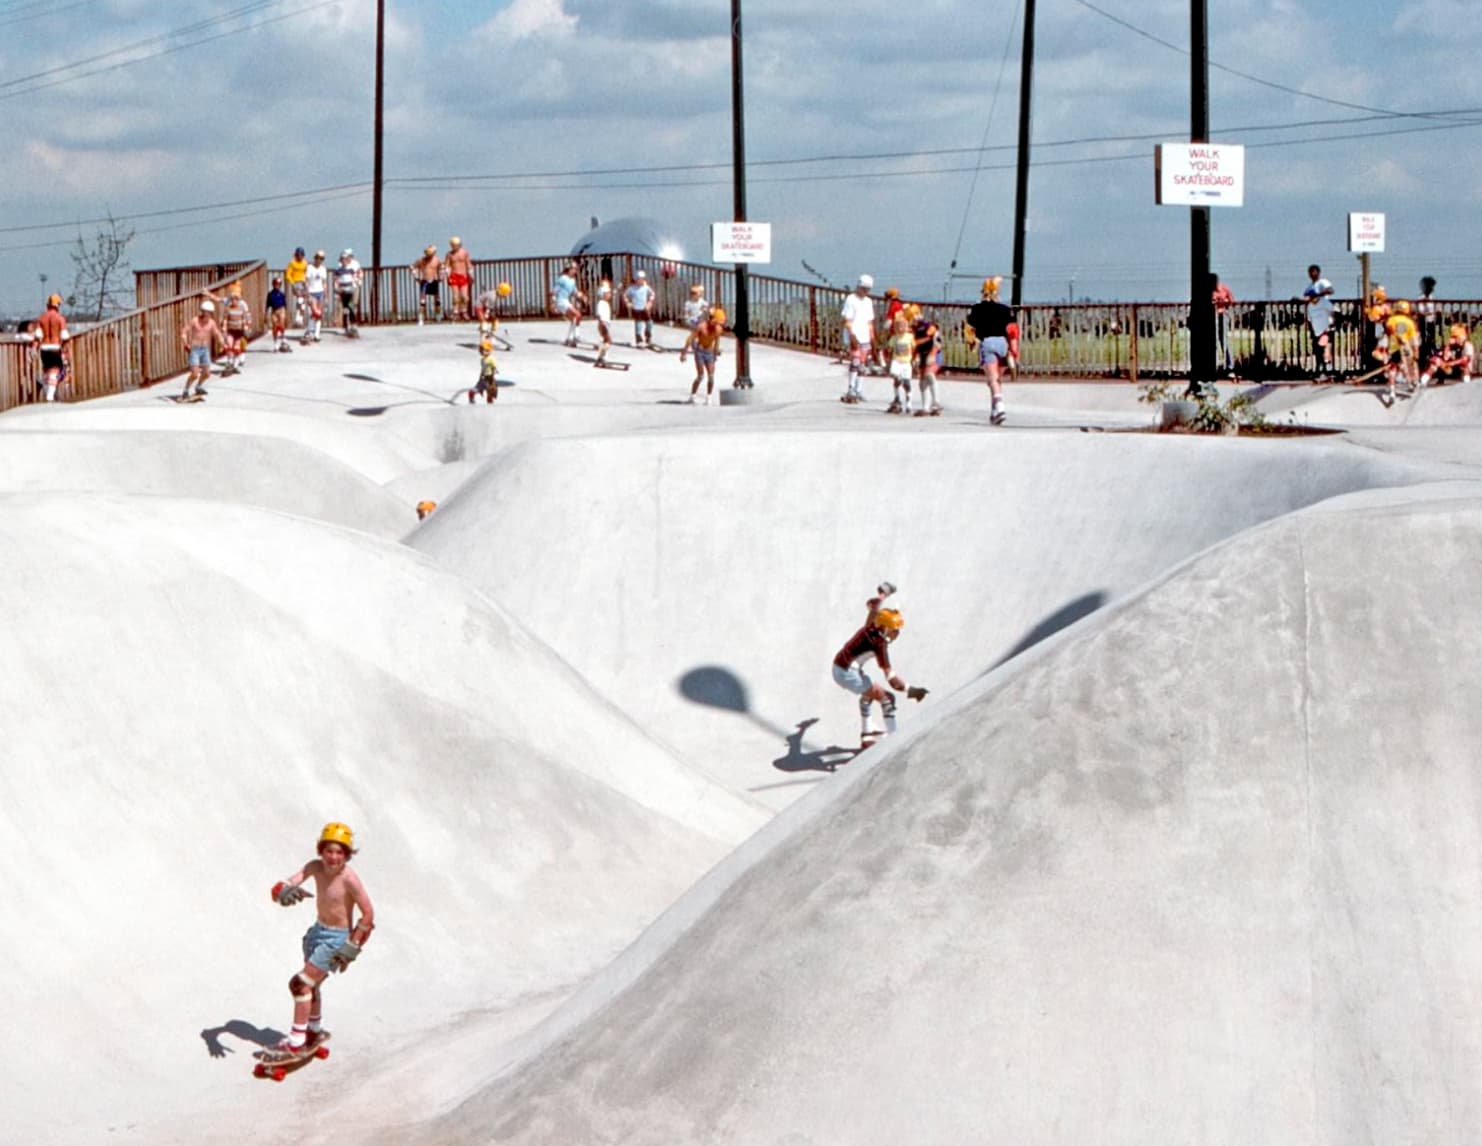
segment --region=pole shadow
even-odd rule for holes
[[[1047,616],[1025,633],[1012,649],[991,666],[988,671],[994,670],[1069,626],[1099,610],[1109,601],[1109,595],[1103,591],[1093,591],[1071,601]]]

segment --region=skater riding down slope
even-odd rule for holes
[[[883,606],[883,601],[895,592],[895,586],[886,580],[877,588],[877,595],[867,602],[868,613],[865,623],[840,649],[833,660],[832,675],[838,685],[857,696],[861,720],[861,750],[869,747],[881,736],[896,732],[896,693],[904,691],[910,699],[921,701],[927,694],[928,689],[910,685],[892,669],[888,647],[899,636],[904,624],[900,611]],[[889,689],[875,682],[863,671],[862,663],[872,657],[886,677]],[[880,704],[885,726],[883,732],[870,728],[871,707],[876,701]]]
[[[354,853],[352,829],[343,823],[333,822],[324,825],[317,846],[319,857],[272,887],[272,898],[285,908],[317,894],[317,919],[303,937],[304,966],[288,983],[294,1002],[292,1031],[278,1046],[258,1055],[265,1062],[287,1061],[305,1056],[329,1035],[323,1030],[321,986],[331,971],[345,971],[357,957],[374,929],[374,907],[358,874],[350,869],[349,862]],[[313,878],[316,892],[309,892],[300,885]],[[357,908],[360,914],[358,922],[354,918]]]

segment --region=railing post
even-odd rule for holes
[[[1134,303],[1131,307],[1131,313],[1129,337],[1129,357],[1128,364],[1130,381],[1135,384],[1138,380],[1139,364],[1139,334],[1140,318],[1138,305]]]

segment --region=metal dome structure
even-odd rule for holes
[[[623,217],[601,224],[594,216],[591,229],[570,249],[573,256],[582,256],[626,253],[645,254],[676,261],[684,260],[683,249],[670,228],[656,220],[644,217]]]

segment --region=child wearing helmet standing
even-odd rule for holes
[[[286,333],[288,318],[287,308],[288,304],[282,276],[274,276],[266,297],[265,306],[275,350],[279,352],[292,352],[287,342]]]
[[[875,312],[870,292],[873,287],[873,278],[866,273],[858,277],[855,291],[846,298],[840,311],[849,352],[849,371],[846,391],[840,400],[848,405],[864,402],[859,382],[860,375],[869,368],[873,351]]]
[[[596,317],[599,340],[598,355],[593,363],[593,367],[601,367],[605,365],[607,354],[612,344],[610,326],[613,320],[612,305],[612,288],[610,282],[604,281],[599,284]]]
[[[899,312],[893,318],[888,343],[890,353],[889,368],[893,389],[893,400],[886,413],[911,415],[911,393],[912,369],[915,356],[915,338],[904,312]]]
[[[990,423],[1001,426],[1006,418],[1003,401],[1001,375],[1002,367],[1018,355],[1019,330],[1013,311],[999,300],[1001,278],[994,276],[983,281],[981,300],[969,311],[964,330],[969,345],[977,344],[979,359],[991,396]]]
[[[338,265],[334,271],[335,286],[339,302],[343,332],[346,337],[358,337],[358,302],[363,271],[352,250],[348,248],[341,252]]]
[[[243,290],[241,282],[232,282],[228,288],[228,294],[224,306],[223,323],[227,346],[228,362],[223,373],[235,373],[243,370],[248,340],[251,331],[252,319],[250,307],[243,297]]]
[[[276,1047],[257,1053],[264,1062],[282,1062],[304,1057],[330,1036],[322,1027],[322,985],[332,971],[344,972],[358,956],[375,927],[373,904],[358,874],[348,866],[355,852],[351,827],[335,821],[324,826],[317,845],[318,857],[272,887],[272,899],[288,908],[306,898],[317,896],[317,920],[303,936],[304,966],[288,983],[294,1002],[292,1031]],[[306,891],[302,885],[312,878],[315,892]]]
[[[867,616],[865,622],[837,653],[832,664],[832,675],[836,684],[857,696],[861,722],[861,749],[867,749],[883,735],[893,734],[896,730],[896,693],[905,692],[910,699],[921,701],[927,694],[928,689],[909,685],[892,669],[888,647],[899,635],[903,627],[903,618],[897,609],[884,607],[883,603],[896,589],[888,580],[877,587],[877,595],[867,602]],[[889,689],[875,682],[863,671],[862,663],[872,657],[886,677]],[[883,733],[870,727],[871,707],[876,702],[880,703],[885,725]]]
[[[687,353],[693,349],[696,373],[691,388],[687,404],[695,404],[701,382],[706,382],[705,406],[711,405],[714,389],[716,363],[721,354],[721,343],[726,315],[722,307],[714,307],[693,329],[680,353],[680,362],[684,363]]]
[[[450,315],[453,320],[469,321],[472,317],[470,304],[473,279],[473,262],[470,252],[464,247],[460,236],[452,236],[449,240],[449,251],[443,263],[450,292]]]
[[[66,372],[66,344],[70,338],[65,316],[61,314],[62,297],[53,293],[48,297],[45,311],[33,324],[32,337],[35,341],[43,376],[44,401],[52,402],[57,400],[59,386]]]
[[[942,343],[940,329],[936,322],[924,314],[919,306],[913,303],[906,307],[905,314],[912,327],[916,357],[920,406],[915,416],[940,415],[942,409],[937,400],[936,380],[942,364]]]
[[[414,276],[418,283],[419,305],[417,323],[420,327],[429,319],[441,320],[442,314],[440,287],[443,266],[435,245],[427,245],[423,254],[411,267]]]
[[[480,344],[480,374],[476,386],[467,391],[468,403],[473,404],[478,393],[483,393],[487,404],[497,400],[497,364],[493,352],[494,348],[491,340],[485,338]]]

